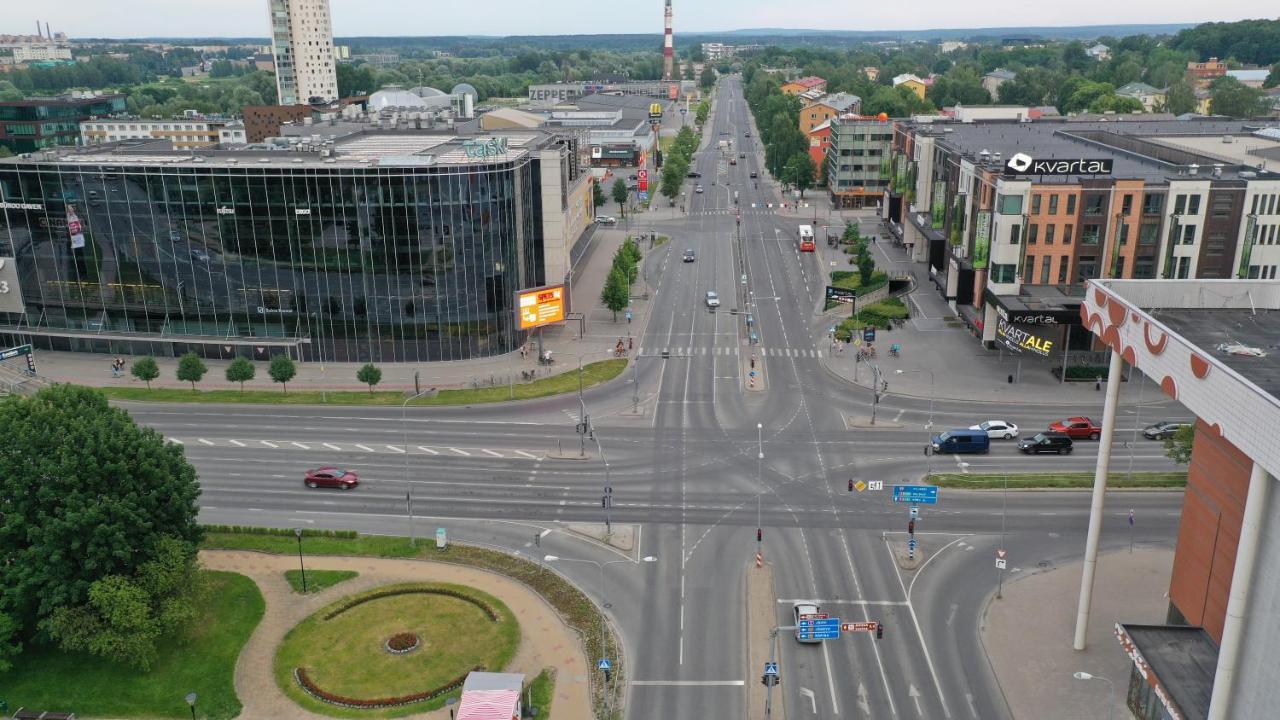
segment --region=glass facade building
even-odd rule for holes
[[[283,351],[303,360],[346,362],[418,362],[471,359],[511,352],[527,339],[515,324],[514,295],[518,289],[544,284],[538,154],[514,147],[498,156],[457,159],[463,152],[455,146],[452,161],[418,156],[374,159],[291,152],[146,156],[69,154],[53,159],[0,161],[0,258],[14,258],[24,311],[0,313],[0,334],[12,344],[28,342],[52,349],[167,356],[192,351],[207,357],[251,356],[260,359]]]

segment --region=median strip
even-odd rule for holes
[[[1092,488],[1094,481],[1094,472],[1072,473],[1004,473],[1000,474],[962,473],[937,473],[929,475],[925,480],[926,484],[949,488],[964,489],[1059,489]],[[1157,472],[1112,473],[1108,480],[1108,489],[1137,488],[1184,488],[1187,481],[1187,473],[1183,471]]]

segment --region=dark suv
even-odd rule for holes
[[[1162,440],[1172,438],[1178,430],[1189,425],[1191,423],[1180,421],[1162,421],[1148,426],[1143,430],[1143,434],[1147,439],[1158,440]]]
[[[1073,440],[1063,433],[1051,432],[1042,432],[1020,441],[1018,447],[1024,454],[1051,452],[1059,454],[1070,454],[1073,449]]]

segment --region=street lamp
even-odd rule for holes
[[[305,572],[305,567],[303,561],[302,542],[303,530],[300,528],[295,528],[294,531],[297,541],[303,591],[305,595],[307,592],[307,586]]]
[[[405,457],[404,474],[404,479],[406,486],[406,502],[409,519],[409,533],[411,547],[416,547],[416,540],[412,510],[410,475],[409,447],[407,429],[407,404],[421,396],[428,394],[429,390],[419,392],[405,400],[402,404],[402,424],[403,444]]]
[[[926,373],[930,374],[930,403],[929,416],[926,429],[931,428],[934,420],[934,398],[935,378],[934,371],[928,369],[908,370],[897,369],[894,373],[899,374]]]
[[[1115,686],[1113,682],[1105,677],[1081,671],[1073,672],[1073,677],[1078,680],[1101,680],[1106,682],[1109,686],[1108,699],[1108,717],[1112,720],[1114,720],[1114,700]]]
[[[758,489],[756,497],[757,499],[757,547],[759,553],[762,542],[762,526],[761,497],[763,493],[762,482],[762,462],[763,458],[762,433],[762,423],[757,422],[758,438],[757,473],[757,483]]]
[[[195,706],[198,698],[197,693],[191,692],[185,696],[185,700],[190,707],[192,719],[195,720],[196,716]]]

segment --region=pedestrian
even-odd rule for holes
[[[119,378],[119,369],[117,363],[113,358],[111,365],[112,378]]]
[[[1095,383],[1095,391],[1101,391],[1102,381],[1102,375],[1097,375]]]
[[[628,336],[628,348],[629,350],[634,349],[634,341],[632,336]]]

